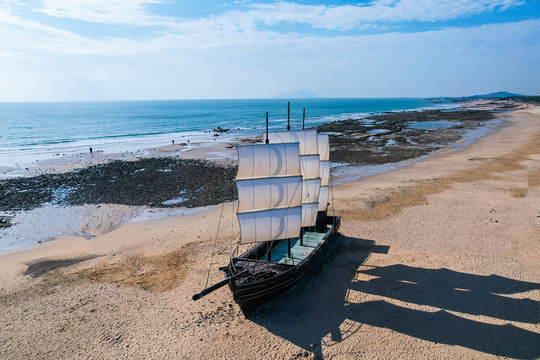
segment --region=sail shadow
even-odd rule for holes
[[[540,334],[522,329],[511,324],[497,325],[468,319],[448,312],[460,308],[465,313],[486,315],[500,319],[524,319],[518,309],[525,303],[526,311],[531,317],[538,316],[538,302],[522,302],[518,299],[508,298],[504,300],[496,299],[495,294],[514,294],[537,288],[538,284],[518,281],[498,276],[487,277],[456,272],[446,269],[426,269],[400,265],[358,270],[373,252],[385,252],[384,247],[377,246],[374,241],[341,236],[336,241],[336,247],[330,258],[305,282],[288,294],[253,316],[249,319],[276,335],[314,354],[316,358],[323,358],[323,347],[329,347],[344,341],[367,325],[388,329],[417,338],[438,343],[461,346],[488,354],[517,358],[537,358],[540,354]],[[356,295],[371,294],[390,299],[364,302],[348,301],[352,293]],[[441,309],[434,312],[412,309],[417,305],[431,304]],[[439,290],[441,284],[454,290],[445,290],[440,299],[430,293]],[[478,293],[472,302],[461,296],[467,290]],[[393,299],[406,301],[413,305],[400,306],[393,303]],[[420,285],[422,291],[408,293],[407,288]],[[366,278],[362,273],[375,278],[370,281],[355,280],[360,273],[360,279]],[[494,299],[498,306],[490,307],[485,304]],[[510,315],[506,314],[499,306],[508,306]],[[358,343],[358,351],[370,344]]]
[[[417,338],[433,342],[456,346],[460,346],[497,356],[524,359],[536,359],[540,354],[540,334],[526,330],[508,323],[501,325],[485,323],[468,319],[455,315],[443,310],[432,312],[417,310],[395,305],[383,300],[361,303],[352,305],[354,309],[349,314],[354,321],[373,326],[389,329]]]
[[[412,267],[400,264],[383,267],[376,267],[358,272],[375,278],[367,281],[358,281],[353,284],[352,289],[361,292],[399,300],[420,305],[426,305],[448,310],[474,315],[481,315],[499,319],[535,324],[540,322],[540,302],[525,298],[518,299],[498,294],[516,294],[540,289],[540,284],[531,282],[513,280],[496,275],[485,276],[468,274],[447,269],[427,269]]]

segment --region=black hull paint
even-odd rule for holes
[[[243,313],[247,316],[263,304],[275,299],[292,288],[305,278],[326,252],[331,242],[336,238],[340,223],[341,217],[327,216],[323,223],[331,225],[327,230],[321,243],[304,259],[296,265],[285,265],[256,260],[258,256],[267,252],[271,243],[261,243],[236,258],[232,258],[227,269],[226,276],[230,277],[246,269],[251,268],[249,276],[243,276],[231,281],[229,286],[233,294],[234,301],[239,305]]]

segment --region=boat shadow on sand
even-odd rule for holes
[[[376,241],[340,236],[331,255],[320,268],[315,270],[309,281],[303,283],[294,291],[248,318],[276,335],[314,354],[315,358],[323,359],[323,347],[329,347],[346,340],[366,325],[387,329],[413,337],[437,343],[459,346],[498,356],[514,358],[536,358],[540,356],[540,334],[507,323],[511,321],[533,324],[540,322],[540,302],[528,299],[513,298],[509,296],[540,288],[540,284],[515,280],[494,275],[486,276],[463,273],[445,269],[425,269],[399,264],[382,267],[362,266],[372,253],[388,253],[388,247],[375,245]],[[497,319],[494,324],[471,320],[469,315],[480,315]],[[351,347],[360,355],[369,343],[357,343]],[[408,307],[396,305],[396,300],[412,304]],[[436,309],[418,310],[418,306],[430,306]],[[357,300],[361,297],[368,297],[374,300]],[[451,312],[467,314],[462,317]]]

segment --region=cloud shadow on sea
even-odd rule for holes
[[[540,284],[515,280],[495,275],[486,276],[463,273],[447,269],[426,269],[399,264],[381,267],[362,266],[373,252],[385,253],[385,247],[376,245],[373,240],[369,240],[340,236],[330,257],[317,268],[308,281],[304,282],[290,293],[248,318],[276,335],[314,354],[316,358],[324,359],[323,348],[346,340],[364,325],[379,327],[431,342],[459,346],[498,356],[517,358],[536,358],[540,356],[540,334],[517,327],[507,322],[512,321],[535,324],[540,321],[540,302],[528,299],[518,299],[508,296],[540,288]],[[472,320],[466,316],[457,315],[451,312],[488,316],[506,322],[501,325]],[[350,301],[351,292],[359,292],[375,299],[370,301]],[[425,311],[397,305],[395,301],[436,308]],[[360,343],[354,345],[360,352],[370,344]]]

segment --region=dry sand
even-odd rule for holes
[[[376,358],[540,358],[540,198],[540,108],[529,108],[499,115],[507,125],[463,150],[450,148],[410,166],[333,188],[334,211],[343,216],[341,235],[331,255],[305,283],[247,320],[242,316],[225,287],[194,303],[190,296],[204,287],[210,265],[209,285],[223,278],[217,267],[226,264],[239,234],[231,203],[215,206],[195,215],[125,225],[95,239],[63,238],[21,251],[0,255],[0,359],[58,358],[105,359],[141,358],[156,359],[268,359],[323,358],[327,359]],[[216,238],[219,216],[222,226]]]

